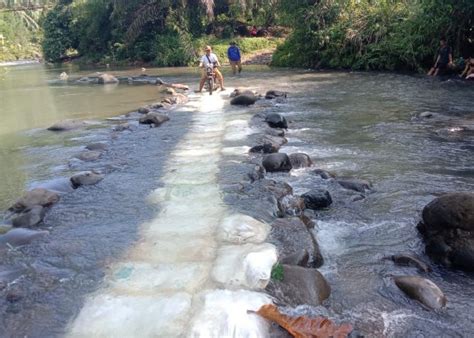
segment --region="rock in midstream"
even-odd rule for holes
[[[302,153],[293,153],[289,155],[290,161],[293,169],[304,168],[310,167],[313,163],[311,159],[308,154]]]
[[[395,284],[404,292],[410,297],[418,301],[427,307],[431,309],[439,309],[445,306],[447,302],[447,299],[439,287],[434,283],[428,279],[416,276],[399,276],[394,278]]]
[[[55,123],[51,126],[47,128],[47,130],[54,131],[68,131],[84,127],[88,125],[86,122],[78,120],[66,120]]]
[[[370,182],[366,180],[347,178],[339,178],[335,180],[343,187],[343,188],[363,193],[367,190],[370,190],[372,186]]]
[[[250,148],[249,152],[252,153],[261,153],[265,154],[276,153],[279,151],[280,146],[272,144],[273,143],[265,143],[262,145],[257,145]]]
[[[283,153],[275,153],[267,155],[263,158],[262,165],[267,172],[276,172],[280,171],[287,172],[291,170],[292,166],[289,158],[287,154]]]
[[[392,260],[395,264],[405,266],[409,266],[416,267],[419,271],[424,272],[430,272],[431,268],[417,256],[410,254],[405,254],[401,253],[403,254],[398,254],[387,257],[385,258]]]
[[[304,199],[305,207],[313,210],[317,210],[329,207],[332,203],[332,199],[330,194],[327,190],[319,189],[313,189],[300,196]]]
[[[336,175],[332,173],[322,169],[316,169],[311,171],[311,174],[319,176],[323,179],[328,179],[335,178],[336,176]]]
[[[281,128],[286,129],[288,128],[288,124],[286,118],[277,113],[271,113],[266,116],[265,121],[271,128]]]
[[[330,296],[331,289],[328,283],[322,274],[318,270],[311,268],[306,268],[298,266],[283,265],[282,266],[283,273],[282,280],[272,279],[266,288],[267,292],[281,302],[286,305],[294,307],[305,304],[313,306],[318,306],[322,304],[322,302]]]
[[[154,124],[155,126],[159,126],[165,122],[169,120],[169,116],[155,112],[152,112],[148,113],[139,119],[139,123],[144,124]]]
[[[75,156],[78,159],[82,161],[89,162],[95,161],[99,159],[102,155],[102,152],[100,151],[94,151],[86,150]]]
[[[450,193],[437,198],[424,207],[422,214],[422,222],[418,225],[418,229],[422,234],[426,243],[426,252],[432,259],[449,267],[453,266],[460,269],[468,271],[474,271],[474,193],[466,192]]]
[[[36,188],[28,192],[22,197],[16,201],[14,205],[8,209],[12,211],[19,212],[32,207],[38,205],[45,207],[50,206],[58,202],[60,197],[57,193],[44,189],[40,188]]]
[[[31,227],[39,224],[43,219],[46,213],[46,209],[39,205],[37,205],[25,210],[16,217],[12,219],[12,225],[15,227]]]
[[[98,143],[93,143],[86,145],[85,149],[92,151],[105,151],[108,147],[106,143],[96,142]]]
[[[86,171],[77,174],[71,177],[70,180],[74,188],[77,188],[84,185],[93,185],[101,181],[106,176],[90,171]]]
[[[244,105],[246,106],[254,104],[257,100],[257,98],[253,93],[249,93],[245,92],[246,93],[237,96],[232,99],[230,103],[232,104],[230,105]]]
[[[50,233],[47,231],[38,231],[22,228],[15,228],[0,236],[0,248],[4,248],[10,245],[14,247],[23,245],[28,244],[35,239],[44,236]]]
[[[267,99],[273,99],[279,97],[287,97],[287,93],[282,91],[274,90],[270,90],[266,92],[265,97]]]
[[[272,224],[268,241],[276,246],[282,260],[286,259],[290,256],[301,253],[301,250],[306,250],[309,254],[309,258],[306,267],[316,268],[322,266],[323,262],[323,258],[320,251],[319,246],[314,236],[300,219],[296,217],[289,218],[277,219]]]

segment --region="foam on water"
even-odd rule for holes
[[[224,101],[221,97],[204,95],[200,100],[191,100],[187,107],[193,115],[193,124],[168,159],[166,173],[160,182],[160,187],[147,196],[147,201],[160,207],[159,215],[141,226],[141,239],[120,259],[112,265],[111,271],[104,281],[103,287],[87,299],[82,310],[70,327],[69,337],[170,337],[181,336],[204,337],[266,337],[269,325],[257,315],[247,313],[247,309],[256,311],[260,306],[272,302],[266,295],[255,291],[264,288],[270,279],[271,269],[277,260],[277,253],[274,246],[264,242],[269,230],[268,225],[244,215],[229,213],[221,199],[221,194],[216,177],[221,154],[243,154],[245,148],[223,148],[222,143],[228,130],[233,130],[230,140],[244,138],[250,130],[240,114],[223,114]]]

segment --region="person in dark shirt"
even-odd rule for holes
[[[448,69],[448,67],[452,67],[453,65],[452,49],[447,44],[446,38],[442,37],[440,40],[440,47],[438,51],[436,61],[434,65],[427,74],[433,76],[437,76],[441,70],[442,73]]]
[[[240,74],[242,70],[241,60],[241,56],[239,48],[237,47],[235,42],[231,41],[230,46],[227,51],[228,58],[231,66],[233,75],[235,75],[238,68],[238,73]]]

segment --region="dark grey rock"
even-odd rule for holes
[[[262,153],[267,154],[274,153],[278,152],[278,151],[280,147],[277,145],[276,145],[269,143],[265,143],[265,144],[252,147],[249,151],[249,152],[254,153]]]
[[[304,168],[310,167],[313,163],[311,159],[308,154],[302,153],[294,153],[289,155],[290,161],[293,169]]]
[[[268,241],[272,243],[276,246],[280,256],[285,257],[300,253],[303,249],[309,253],[309,258],[306,267],[320,267],[323,263],[323,258],[320,251],[319,246],[313,234],[300,219],[296,217],[279,219],[278,219],[273,222]]]
[[[278,97],[282,97],[286,98],[287,97],[287,93],[282,91],[272,90],[270,90],[266,92],[265,97],[267,99],[273,99]]]
[[[335,180],[339,183],[343,188],[363,193],[367,190],[370,190],[372,186],[370,182],[366,180],[345,178],[340,178]]]
[[[169,118],[168,116],[160,113],[152,112],[147,114],[139,119],[139,123],[144,124],[152,124],[156,126],[159,126],[170,119]]]
[[[82,172],[75,175],[70,178],[70,180],[74,188],[77,188],[84,185],[92,185],[96,184],[102,180],[106,176],[90,171],[85,171],[87,172]]]
[[[332,203],[332,199],[330,194],[327,190],[317,189],[313,189],[303,194],[302,196],[304,200],[306,208],[314,210],[316,210],[329,207]]]
[[[283,281],[279,281],[272,279],[266,288],[267,292],[281,302],[289,306],[295,307],[297,306],[306,304],[312,306],[317,306],[321,305],[323,301],[329,297],[331,290],[329,285],[323,275],[317,269],[299,267],[299,266],[282,265],[283,267]]]
[[[150,112],[150,109],[146,107],[141,107],[138,109],[138,113],[142,114],[146,114]]]
[[[409,266],[416,267],[419,271],[424,272],[430,272],[431,270],[427,263],[423,262],[420,258],[414,255],[410,254],[397,254],[389,257],[395,264],[405,266]]]
[[[288,128],[288,124],[285,118],[279,114],[275,113],[271,113],[266,116],[265,120],[270,127],[273,128],[281,128],[286,129]]]
[[[454,267],[468,271],[474,271],[474,193],[453,193],[447,194],[435,199],[424,208],[422,214],[423,221],[418,225],[418,229],[424,237],[426,245],[426,253],[435,261],[450,267]]]
[[[231,105],[250,105],[254,104],[257,100],[257,98],[254,94],[250,95],[250,93],[245,93],[247,94],[242,94],[235,97],[230,101]]]
[[[15,227],[32,227],[38,225],[43,219],[46,213],[46,209],[39,205],[31,207],[30,209],[25,210],[20,214],[16,217],[12,219],[12,225]]]
[[[312,174],[319,176],[323,179],[329,179],[337,177],[332,173],[322,169],[316,169],[311,171]]]
[[[416,276],[399,276],[394,278],[394,281],[397,286],[411,298],[416,300],[425,306],[430,309],[439,309],[446,306],[447,300],[444,294],[438,286],[430,280],[428,279]]]
[[[268,173],[269,172],[275,172],[282,171],[287,172],[291,170],[292,166],[289,158],[287,154],[283,153],[273,153],[275,154],[271,154],[267,155],[263,158],[262,165]]]

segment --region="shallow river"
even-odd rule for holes
[[[225,174],[224,157],[247,145],[246,138],[251,131],[245,124],[260,108],[282,113],[290,122],[287,137],[289,141],[280,152],[305,152],[311,156],[316,167],[344,176],[366,179],[373,183],[374,190],[364,196],[342,189],[333,182],[323,180],[302,169],[286,174],[271,174],[271,178],[288,182],[299,195],[315,186],[327,188],[335,200],[330,209],[318,213],[315,232],[325,260],[320,270],[330,282],[332,293],[324,308],[299,307],[295,313],[320,314],[351,323],[362,333],[376,337],[468,337],[473,335],[474,276],[433,265],[434,271],[427,276],[441,287],[448,299],[448,307],[438,312],[424,310],[417,302],[408,299],[394,286],[391,275],[417,274],[414,269],[395,266],[382,257],[401,252],[414,252],[429,262],[423,251],[423,243],[415,228],[423,206],[445,191],[474,191],[474,86],[403,75],[368,73],[319,73],[247,67],[239,78],[226,75],[227,87],[247,86],[261,92],[270,89],[289,91],[289,99],[275,105],[236,109],[231,108],[223,95],[192,95],[189,104],[172,112],[170,122],[155,130],[132,124],[132,131],[111,132],[114,122],[105,120],[159,100],[160,96],[155,86],[68,86],[53,83],[61,71],[81,75],[93,73],[72,68],[58,69],[34,65],[4,68],[0,74],[0,216],[23,191],[82,170],[95,169],[108,174],[100,184],[64,195],[48,214],[42,227],[51,233],[29,245],[0,253],[0,269],[17,275],[10,288],[19,295],[17,302],[0,298],[0,337],[88,336],[85,327],[94,326],[94,311],[108,317],[94,307],[97,301],[118,294],[134,295],[139,292],[150,297],[149,302],[109,303],[111,307],[129,306],[143,309],[142,316],[129,329],[147,319],[144,314],[156,304],[168,309],[162,316],[169,324],[155,323],[163,336],[205,333],[196,323],[213,320],[207,309],[191,299],[203,289],[214,289],[219,283],[207,279],[208,271],[217,271],[211,261],[226,248],[213,237],[216,229],[207,225],[221,221],[230,209],[240,209],[221,202],[219,188],[234,180]],[[97,163],[85,164],[72,158],[88,143],[99,141],[109,143],[109,150]],[[149,69],[146,74],[161,76],[166,81],[193,85],[198,73],[188,69]],[[92,122],[85,130],[56,134],[44,130],[51,124],[64,118],[80,118]],[[153,255],[166,278],[160,285],[153,284],[154,270],[144,263],[135,277],[129,263]],[[164,232],[169,226],[182,227],[178,219],[197,217],[192,234]],[[202,299],[219,299],[215,307],[253,297],[243,293],[236,298],[208,293]],[[164,249],[156,251],[150,238],[156,238]],[[420,118],[419,114],[429,111],[435,115],[430,119]],[[168,296],[154,299],[150,288]],[[134,70],[112,71],[116,74],[139,74]],[[235,160],[246,156],[237,153]],[[120,281],[131,277],[128,284]]]

